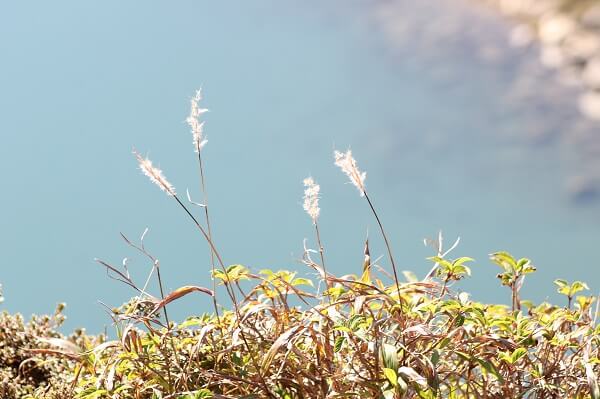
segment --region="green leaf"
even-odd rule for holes
[[[437,346],[437,348],[442,349],[446,346],[447,346],[451,339],[446,337],[447,338],[443,338]]]
[[[438,364],[440,358],[440,354],[438,350],[437,349],[433,349],[431,357],[431,361],[434,366]]]
[[[574,281],[576,282],[573,282],[570,288],[570,295],[568,296],[572,297],[577,293],[584,290],[589,290],[589,288],[585,282],[578,281]]]
[[[293,286],[302,285],[307,285],[312,287],[313,286],[313,282],[310,280],[306,278],[297,278],[293,280],[292,284]]]
[[[511,356],[511,363],[513,364],[515,363],[527,353],[527,349],[523,348],[518,348],[514,350]]]
[[[96,399],[108,393],[109,392],[103,389],[99,389],[101,390],[95,390],[89,394],[88,394],[82,397],[85,399]]]
[[[341,325],[337,325],[332,329],[339,331],[345,332],[348,333],[352,333],[352,330],[349,328],[345,326]]]
[[[353,316],[348,320],[346,324],[351,330],[355,332],[364,327],[367,325],[367,321],[365,316],[359,314]]]
[[[191,317],[179,324],[178,327],[181,329],[183,329],[194,326],[200,326],[206,323],[202,320],[198,318],[194,317]]]
[[[483,359],[476,358],[475,360],[480,364],[482,368],[486,370],[489,373],[495,376],[498,381],[502,384],[504,383],[504,379],[497,369],[493,364],[493,363],[487,361]]]
[[[337,353],[341,351],[342,346],[346,339],[346,337],[342,336],[338,336],[335,341],[334,346],[334,352]]]
[[[390,368],[383,368],[383,371],[385,376],[391,384],[395,387],[398,385],[398,378],[396,373],[395,370],[394,370]]]
[[[562,279],[555,279],[554,282],[559,288],[562,288],[568,285],[568,282],[566,280]]]
[[[249,272],[247,268],[242,265],[238,264],[234,264],[226,268],[226,274],[221,270],[215,270],[212,275],[217,279],[218,279],[225,283],[229,282],[229,281],[233,282],[241,280],[249,280],[248,276]]]
[[[471,356],[465,353],[458,351],[454,352],[460,357],[462,361],[466,361],[469,362],[471,358]]]
[[[440,257],[436,256],[427,258],[429,260],[439,264],[441,268],[445,269],[449,269],[452,267],[452,263]]]
[[[501,267],[507,272],[515,272],[517,268],[517,264],[514,258],[508,252],[500,251],[490,255],[490,259],[495,263]]]
[[[452,270],[454,274],[460,275],[465,274],[469,276],[471,275],[471,270],[469,267],[462,265],[456,265],[455,267],[454,265]]]
[[[521,271],[522,274],[529,274],[534,272],[537,271],[536,267],[530,264],[526,265]]]
[[[516,270],[520,272],[523,272],[526,267],[530,267],[531,262],[529,259],[525,258],[522,258],[518,260]]]
[[[461,257],[456,259],[451,263],[455,266],[463,265],[465,263],[474,261],[474,259],[469,257]]]
[[[456,317],[454,325],[457,327],[459,327],[463,325],[465,321],[465,318],[463,314],[461,313]]]
[[[201,389],[201,390],[190,392],[179,396],[178,399],[203,399],[212,398],[213,396],[212,392],[206,389]]]
[[[562,279],[556,279],[554,282],[558,287],[557,291],[562,294],[570,298],[574,296],[579,292],[585,290],[589,290],[588,286],[585,282],[577,281],[574,282],[569,286],[567,281]]]
[[[499,359],[512,364],[512,360],[511,355],[509,352],[501,351],[497,354],[499,355]]]

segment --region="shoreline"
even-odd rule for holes
[[[529,160],[547,168],[559,165],[550,184],[559,184],[567,202],[575,206],[590,206],[600,202],[600,0],[579,1],[577,11],[561,8],[566,0],[425,0],[421,2],[382,2],[373,10],[373,22],[381,36],[391,62],[398,62],[403,65],[413,62],[421,67],[420,73],[440,85],[441,89],[462,92],[466,80],[481,85],[470,93],[475,96],[486,90],[494,94],[493,110],[485,114],[494,127],[495,139],[499,144],[528,149],[538,156],[546,149],[551,148],[548,159]]]
[[[564,84],[581,88],[582,93],[577,100],[578,109],[588,119],[600,121],[600,0],[571,1],[567,0],[478,0],[478,2],[494,8],[517,23],[510,36],[511,44],[517,47],[528,46],[534,39],[541,46],[540,61],[546,67],[558,71]]]

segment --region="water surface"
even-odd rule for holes
[[[215,240],[227,263],[242,263],[252,268],[290,268],[309,273],[299,261],[304,237],[313,243],[312,227],[301,207],[302,179],[311,173],[323,187],[321,226],[329,267],[336,273],[358,272],[367,230],[372,238],[372,254],[384,254],[384,248],[365,202],[333,165],[332,149],[352,148],[361,168],[368,172],[367,187],[379,209],[401,267],[423,276],[430,267],[422,240],[443,228],[449,241],[460,235],[463,241],[454,254],[475,257],[474,276],[462,286],[483,301],[508,301],[508,293],[495,282],[496,268],[486,260],[489,252],[504,249],[532,259],[540,271],[525,283],[524,296],[538,301],[554,297],[553,278],[583,279],[597,290],[600,273],[592,254],[600,238],[600,206],[592,201],[584,205],[571,201],[567,181],[594,170],[593,135],[599,127],[580,118],[570,96],[577,90],[560,84],[556,76],[539,65],[535,46],[517,50],[507,45],[511,24],[486,10],[460,1],[380,2],[261,2],[180,2],[170,5],[109,1],[97,6],[74,1],[50,5],[43,2],[19,2],[0,6],[0,49],[4,60],[0,77],[1,135],[0,164],[4,172],[4,195],[0,197],[2,264],[0,282],[4,285],[6,310],[28,313],[52,312],[55,302],[67,301],[68,327],[83,325],[96,332],[110,322],[98,300],[116,306],[134,293],[108,278],[93,259],[98,257],[118,265],[127,256],[132,273],[141,278],[149,268],[148,262],[125,245],[118,232],[135,239],[149,226],[146,247],[159,258],[168,289],[187,284],[210,285],[208,252],[205,243],[177,206],[140,174],[130,153],[133,146],[153,159],[182,194],[187,189],[199,199],[197,168],[185,119],[189,100],[197,86],[204,88],[209,143],[204,153]],[[178,302],[170,311],[178,318],[210,309],[209,299],[195,296]]]

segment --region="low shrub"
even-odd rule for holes
[[[62,313],[64,305],[60,304],[53,316],[33,316],[27,323],[20,314],[11,315],[6,312],[0,313],[0,398],[6,399],[42,397],[52,399],[73,398],[72,372],[77,366],[77,360],[68,356],[46,356],[50,355],[62,355],[62,348],[66,347],[68,351],[74,348],[93,348],[103,340],[102,336],[95,337],[86,335],[85,330],[81,329],[66,337],[57,331],[65,319]]]
[[[168,294],[163,291],[159,262],[144,248],[143,235],[140,243],[125,241],[152,261],[153,267],[143,287],[136,283],[125,268],[100,261],[111,277],[131,287],[137,293],[130,301],[112,310],[118,339],[106,342],[81,333],[66,339],[51,328],[51,319],[59,325],[60,317],[36,319],[26,328],[19,316],[4,315],[0,364],[8,382],[4,382],[4,397],[31,395],[41,397],[184,399],[201,398],[551,398],[600,398],[598,382],[600,330],[596,297],[581,295],[587,288],[586,283],[556,280],[558,291],[566,296],[565,307],[523,300],[519,294],[526,275],[536,271],[529,258],[516,258],[505,252],[492,253],[490,260],[500,267],[499,282],[509,290],[510,305],[480,303],[454,288],[454,283],[470,275],[471,257],[449,257],[457,243],[445,251],[442,236],[426,242],[434,248],[431,272],[421,281],[408,271],[399,275],[385,230],[365,187],[366,174],[360,171],[350,151],[335,153],[335,162],[363,196],[375,218],[386,246],[390,273],[372,261],[367,239],[364,249],[363,269],[357,275],[335,276],[327,271],[319,227],[319,187],[311,177],[305,180],[304,206],[314,226],[317,249],[305,248],[303,261],[318,277],[313,280],[297,276],[297,272],[264,270],[254,272],[241,265],[225,265],[212,239],[207,202],[200,204],[200,218],[179,198],[174,187],[151,162],[135,152],[141,170],[182,208],[209,247],[213,287],[184,286]],[[181,323],[170,322],[167,309],[177,298],[194,293],[209,296],[213,306],[213,313],[190,317]],[[201,153],[205,143],[199,91],[192,101],[189,122],[200,168],[202,192],[206,191]],[[152,275],[156,276],[161,291],[154,297],[146,289]],[[34,365],[35,373],[24,373]],[[219,291],[227,297],[217,299]]]

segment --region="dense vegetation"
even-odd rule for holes
[[[291,398],[599,398],[600,328],[596,320],[598,312],[596,297],[583,295],[588,288],[585,283],[555,280],[558,291],[566,297],[563,305],[534,304],[521,298],[520,291],[526,275],[536,271],[530,260],[499,251],[489,257],[499,268],[499,282],[505,287],[511,305],[479,303],[454,288],[454,283],[470,275],[471,257],[449,257],[456,245],[444,250],[442,236],[427,242],[434,249],[431,272],[421,281],[409,272],[398,273],[385,231],[365,188],[365,174],[360,171],[351,153],[335,153],[335,161],[366,200],[386,244],[390,273],[375,263],[365,242],[363,268],[357,274],[338,277],[328,273],[319,230],[319,187],[312,178],[305,179],[305,208],[314,226],[317,250],[306,247],[303,262],[317,274],[314,281],[297,276],[296,272],[263,270],[254,272],[241,265],[224,265],[211,237],[208,205],[200,204],[202,223],[181,199],[159,169],[136,153],[141,170],[183,209],[209,247],[214,287],[184,286],[170,293],[164,293],[158,263],[141,243],[135,243],[124,237],[128,244],[149,258],[154,265],[148,278],[156,277],[161,291],[155,296],[132,279],[126,268],[99,261],[109,275],[134,289],[135,297],[112,311],[118,339],[108,341],[102,336],[89,336],[82,330],[66,337],[56,331],[63,320],[61,305],[53,316],[35,317],[27,324],[20,316],[3,313],[0,319],[0,398]],[[180,297],[194,293],[208,296],[215,307],[211,314],[192,316],[178,324],[169,320],[167,308]],[[190,123],[205,193],[201,151],[206,141],[203,137],[199,93],[192,100]]]

